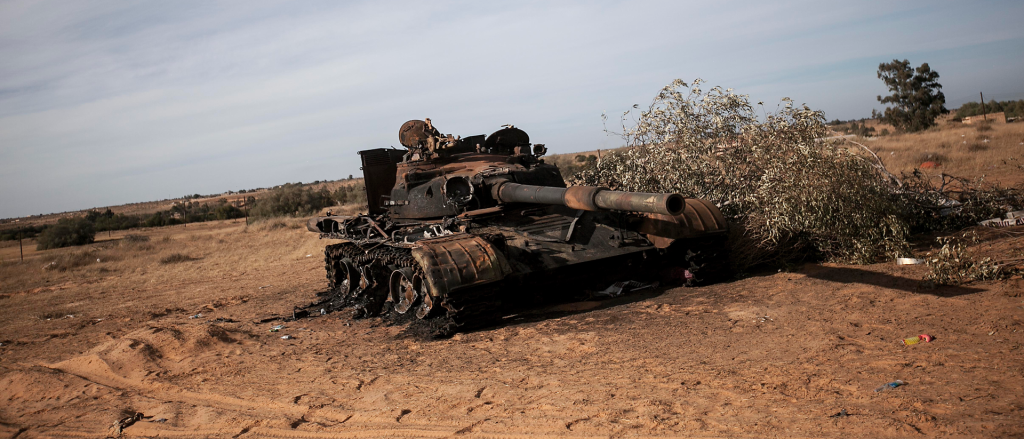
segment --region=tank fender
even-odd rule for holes
[[[417,241],[418,246],[412,249],[412,256],[423,269],[427,285],[431,295],[437,297],[444,297],[447,293],[461,288],[499,281],[512,272],[511,267],[503,254],[495,249],[491,244],[479,236],[460,233],[437,238]]]
[[[678,215],[668,215],[656,213],[644,213],[635,231],[645,234],[657,248],[666,248],[678,239],[694,238],[711,234],[728,232],[728,224],[720,210],[713,204],[707,200],[694,198],[686,198],[684,211]]]
[[[312,232],[323,233],[336,233],[342,230],[341,224],[348,220],[352,219],[354,217],[342,216],[324,216],[320,217],[314,217],[307,221],[307,229]]]

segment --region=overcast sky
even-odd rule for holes
[[[430,117],[442,132],[465,136],[492,132],[512,122],[555,153],[621,146],[621,140],[604,134],[600,114],[619,114],[634,104],[646,104],[674,78],[730,87],[772,107],[784,96],[824,111],[829,120],[867,117],[886,88],[876,76],[877,64],[897,59],[929,64],[940,76],[949,109],[979,96],[1003,100],[1024,98],[1024,2],[940,1],[640,2],[591,1],[533,2],[385,2],[37,1],[0,2],[0,218],[270,186],[287,182],[337,179],[360,173],[356,150],[398,145],[397,130],[405,120]]]

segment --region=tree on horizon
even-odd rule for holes
[[[941,91],[942,86],[938,82],[939,74],[932,70],[926,62],[915,69],[906,59],[901,61],[895,59],[890,63],[881,63],[877,72],[878,78],[882,79],[892,94],[888,96],[878,96],[877,100],[884,104],[894,105],[886,108],[881,119],[901,131],[913,132],[923,130],[935,125],[935,119],[940,115],[949,112],[944,106],[945,100],[944,95]]]

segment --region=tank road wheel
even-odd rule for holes
[[[354,317],[359,318],[364,318],[376,316],[380,314],[388,296],[388,285],[383,281],[387,275],[384,267],[378,262],[374,261],[369,264],[365,265],[359,267],[360,279],[358,283],[359,287],[355,292],[353,299],[357,302]]]
[[[421,295],[422,283],[421,277],[415,274],[412,268],[406,267],[393,271],[390,280],[390,296],[391,300],[394,304],[394,310],[400,314],[405,314],[414,306]]]
[[[352,294],[356,287],[361,282],[361,277],[358,270],[355,269],[353,262],[349,258],[334,261],[331,283],[331,287],[343,298],[347,298]]]
[[[369,265],[362,265],[357,268],[359,278],[355,295],[361,296],[375,287],[377,283],[373,271]]]
[[[431,296],[424,286],[422,290],[422,298],[416,310],[416,317],[419,319],[427,319],[433,314],[434,306],[436,299]]]

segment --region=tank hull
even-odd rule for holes
[[[332,308],[353,308],[357,317],[388,316],[395,319],[414,316],[430,322],[436,336],[445,336],[469,327],[485,326],[528,305],[576,297],[607,282],[644,278],[666,266],[681,267],[693,276],[680,282],[708,281],[719,274],[712,270],[724,266],[725,221],[694,227],[686,212],[675,216],[655,216],[605,211],[583,211],[556,204],[495,209],[463,216],[455,227],[440,221],[377,228],[369,217],[320,217],[309,221],[312,230],[329,223],[321,237],[338,241],[325,247],[327,277],[335,297],[329,302]],[[408,268],[413,293],[404,292],[400,282],[390,282],[390,274]],[[700,200],[689,199],[687,206],[705,206]],[[345,227],[345,222],[359,224],[363,227]],[[338,232],[356,229],[355,233]]]

